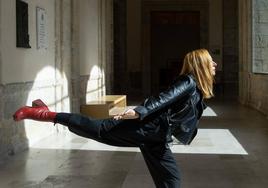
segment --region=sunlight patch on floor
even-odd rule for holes
[[[197,136],[191,144],[186,146],[177,144],[174,142],[173,146],[171,146],[173,153],[180,153],[213,154],[234,154],[247,155],[246,151],[228,129],[199,129]],[[123,147],[115,147],[99,143],[93,140],[83,138],[73,134],[66,131],[66,132],[56,134],[49,137],[43,140],[32,146],[32,148],[51,149],[67,149],[90,150],[113,151],[139,152],[139,148]]]
[[[242,146],[238,141],[232,134],[228,129],[199,129],[196,137],[190,145],[176,145],[176,143],[174,143],[173,147],[171,147],[173,152],[176,153],[188,153],[209,154],[235,154],[246,155],[248,154]]]
[[[211,108],[208,106],[207,107],[203,112],[202,116],[206,116],[210,117],[217,116],[216,112]]]

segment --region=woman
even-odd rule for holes
[[[207,50],[203,49],[199,49],[188,53],[185,57],[183,67],[179,77],[166,91],[160,93],[159,96],[147,98],[141,105],[129,110],[110,119],[94,119],[77,114],[69,113],[58,113],[49,111],[48,107],[39,99],[34,101],[32,107],[25,106],[16,111],[14,115],[14,120],[19,121],[25,119],[58,123],[68,126],[69,130],[81,136],[89,138],[104,143],[115,146],[139,147],[155,183],[156,187],[161,188],[176,188],[180,187],[180,176],[179,171],[170,149],[168,143],[172,141],[172,135],[184,144],[190,144],[197,132],[197,124],[205,106],[203,102],[203,98],[209,98],[213,96],[213,78],[215,74],[216,63],[212,59]]]

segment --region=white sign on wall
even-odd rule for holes
[[[47,15],[45,9],[38,7],[36,8],[37,14],[36,13],[37,27],[37,49],[47,49],[48,47],[48,40],[47,23]]]

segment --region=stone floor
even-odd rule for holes
[[[172,149],[182,172],[182,188],[268,188],[268,119],[258,112],[252,109],[242,106],[235,102],[217,101],[213,101],[209,103],[209,108],[204,114],[200,123],[200,130],[197,137],[190,146],[185,146],[174,144]],[[0,161],[0,188],[11,187],[18,188],[82,188],[86,187],[97,188],[143,188],[155,187],[139,150],[135,148],[121,148],[111,147],[86,139],[67,133],[54,135],[36,144],[29,150],[24,152]]]

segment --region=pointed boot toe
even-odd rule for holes
[[[24,119],[27,118],[27,113],[30,107],[26,106],[25,106],[21,108],[16,111],[13,115],[14,122],[15,121],[19,121]]]

